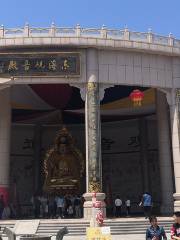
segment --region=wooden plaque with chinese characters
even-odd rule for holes
[[[80,76],[80,54],[75,52],[76,53],[67,53],[61,52],[63,53],[54,53],[20,54],[0,54],[0,77],[15,77],[24,76],[24,77],[47,76],[68,77],[76,77]]]

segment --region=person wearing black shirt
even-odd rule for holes
[[[174,223],[172,227],[171,228],[171,239],[174,240],[180,240],[180,211],[176,211],[178,212],[174,212],[173,216],[174,220]]]
[[[77,218],[81,218],[81,201],[79,196],[76,196],[75,200],[74,200],[75,214],[76,219]]]
[[[2,194],[0,197],[0,219],[2,219],[2,214],[5,206],[4,202],[4,198]]]

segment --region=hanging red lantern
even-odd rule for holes
[[[132,91],[129,97],[130,97],[131,101],[132,101],[134,106],[141,106],[142,105],[142,101],[144,97],[144,93],[139,90],[140,89],[136,89]]]

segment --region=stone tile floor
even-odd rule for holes
[[[128,240],[126,239],[131,240],[145,240],[145,234],[134,234],[136,235],[131,234],[127,235],[129,234],[125,235],[112,235],[112,240]],[[63,240],[86,240],[86,237],[85,236],[81,237],[77,236],[78,237],[74,237],[70,236],[72,237],[64,237]],[[167,239],[170,240],[170,234],[167,234]],[[52,240],[54,240],[53,238]]]
[[[136,235],[131,234],[127,235],[129,234],[125,235],[112,235],[112,240],[128,240],[126,239],[131,240],[145,240],[145,234],[134,234]],[[77,236],[66,236],[62,239],[65,240],[86,240],[86,236],[81,236],[83,237]],[[167,239],[170,240],[170,234],[167,234]],[[54,235],[51,239],[51,240],[55,240],[56,239]],[[8,240],[8,238],[7,237],[3,237],[3,240]],[[16,239],[19,240],[19,238]]]

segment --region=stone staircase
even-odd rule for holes
[[[82,219],[45,219],[41,219],[36,233],[40,235],[50,235],[55,236],[58,230],[63,227],[65,226],[68,228],[69,232],[68,236],[81,236],[86,234],[86,227],[89,227],[89,221]],[[146,230],[149,225],[148,221],[141,217],[142,218],[129,218],[109,219],[105,220],[104,225],[105,226],[110,226],[112,235],[117,235],[138,234],[144,234]],[[159,217],[158,220],[160,226],[164,226],[165,229],[168,234],[170,232],[170,228],[172,224],[172,218],[164,217]],[[0,226],[1,228],[0,233],[1,235],[5,226],[9,227],[13,227],[15,223],[15,220],[11,220],[7,221],[0,221]]]
[[[133,219],[127,219],[126,218],[122,219],[106,220],[104,225],[106,226],[110,226],[112,235],[118,235],[137,234],[145,234],[146,230],[149,225],[149,221],[144,219],[144,218],[137,219],[131,218]],[[164,227],[164,228],[167,234],[168,232],[169,234],[171,226],[173,222],[171,218],[164,219],[158,218],[159,225]]]

